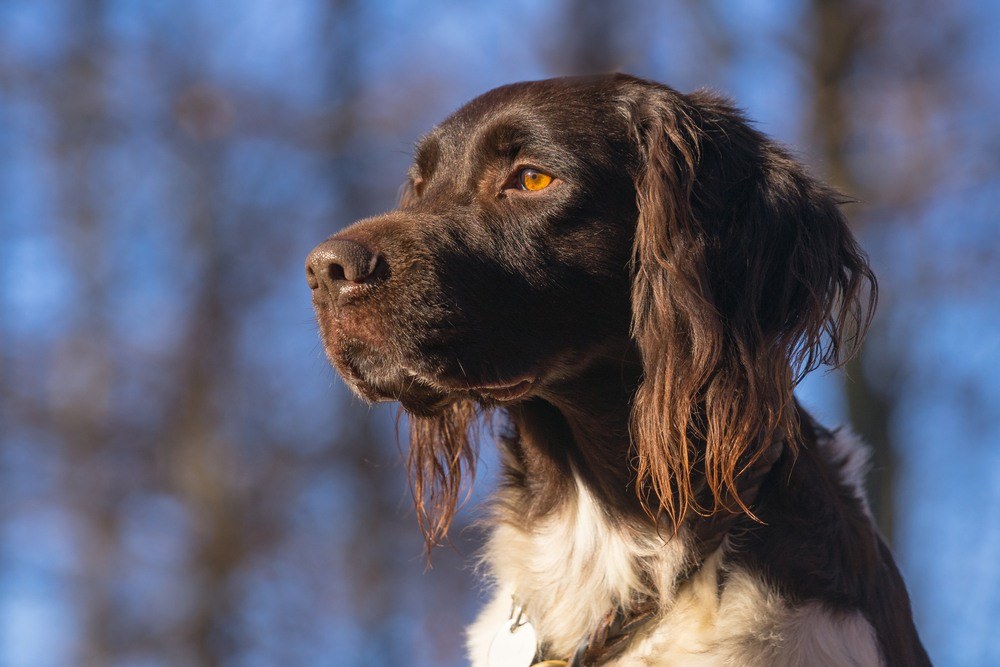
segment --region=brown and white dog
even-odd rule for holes
[[[820,428],[792,397],[801,375],[823,363],[840,364],[871,320],[875,280],[839,209],[837,195],[809,177],[789,154],[752,128],[728,102],[704,91],[685,95],[657,83],[616,75],[514,84],[491,91],[470,102],[422,139],[398,210],[358,222],[320,244],[308,257],[307,273],[326,354],[354,391],[370,401],[399,401],[410,415],[410,470],[420,524],[431,544],[444,537],[474,457],[469,431],[484,410],[497,413],[507,426],[500,443],[505,476],[492,505],[484,566],[495,587],[493,599],[467,633],[472,665],[527,665],[539,659],[580,665],[927,665],[902,579],[869,514],[860,486],[865,454],[846,433]]]

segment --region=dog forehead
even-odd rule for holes
[[[533,142],[567,146],[582,146],[615,133],[619,126],[624,127],[624,115],[620,113],[620,101],[638,80],[626,75],[617,74],[596,76],[556,78],[510,84],[493,89],[471,100],[448,117],[421,139],[417,146],[415,162],[422,173],[428,173],[438,161],[454,165],[464,163],[478,148],[489,147],[503,152],[505,146],[516,146]]]
[[[599,115],[609,110],[609,105],[633,79],[624,75],[602,75],[581,77],[564,77],[514,83],[495,88],[482,94],[465,104],[438,126],[443,130],[462,130],[472,126],[481,126],[489,123],[500,116],[534,118],[551,121],[580,119],[581,115]]]

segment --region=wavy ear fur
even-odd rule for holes
[[[638,455],[639,488],[649,511],[666,513],[677,527],[689,513],[738,508],[752,515],[737,493],[737,478],[764,453],[774,438],[785,437],[794,446],[798,431],[791,393],[802,376],[822,363],[840,365],[859,342],[874,312],[876,281],[839,208],[836,194],[811,179],[787,153],[753,129],[729,103],[704,92],[686,96],[668,88],[649,84],[628,105],[642,164],[636,177],[639,215],[633,250],[633,335],[643,359],[644,378],[635,398],[633,436]],[[698,490],[703,475],[709,494]]]

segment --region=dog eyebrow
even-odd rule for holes
[[[478,138],[477,143],[481,150],[494,156],[514,159],[525,146],[535,142],[533,134],[524,128],[508,122],[503,122],[490,127]]]
[[[534,166],[548,166],[554,163],[562,164],[567,160],[557,146],[546,140],[545,135],[510,120],[502,120],[488,127],[473,139],[473,151],[471,155],[472,174],[482,174],[492,162],[503,161],[513,163],[524,157],[543,163]]]

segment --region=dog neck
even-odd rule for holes
[[[494,528],[483,557],[498,586],[498,599],[516,599],[539,632],[541,656],[567,658],[606,621],[634,620],[637,603],[661,602],[674,594],[677,580],[689,563],[689,539],[674,536],[671,528],[656,529],[651,518],[642,511],[635,489],[635,471],[629,464],[631,449],[629,431],[632,396],[641,376],[640,365],[606,354],[601,361],[591,364],[572,381],[549,383],[540,395],[508,409],[512,430],[501,447],[505,476],[494,505]]]
[[[629,461],[631,457],[630,424],[632,399],[641,377],[641,367],[626,355],[607,356],[589,365],[572,379],[553,383],[538,397],[508,410],[515,435],[507,440],[507,447],[513,458],[512,464],[520,479],[540,501],[532,508],[543,512],[565,494],[574,479],[579,479],[606,511],[636,518],[644,515],[635,490],[635,472]]]
[[[554,655],[564,655],[574,641],[607,634],[610,642],[584,643],[575,648],[606,657],[612,638],[619,642],[618,650],[628,643],[632,630],[617,637],[601,630],[612,626],[635,627],[654,610],[669,605],[679,586],[703,566],[742,513],[723,510],[709,516],[691,515],[676,535],[671,527],[658,524],[642,509],[635,488],[629,431],[632,395],[640,376],[637,364],[592,364],[581,381],[569,382],[508,410],[513,430],[504,443],[506,482],[500,493],[498,523],[485,557],[503,587],[524,607]],[[741,482],[740,495],[752,504],[763,476],[769,472],[784,446],[779,438]]]

